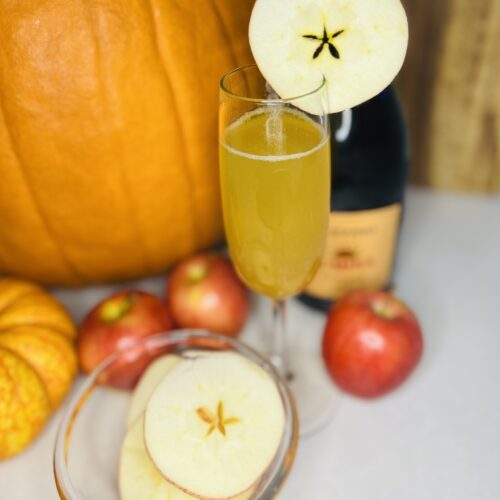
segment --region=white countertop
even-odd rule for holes
[[[381,399],[368,402],[344,396],[339,413],[327,429],[301,443],[293,470],[280,496],[284,500],[496,500],[500,493],[500,197],[482,197],[437,193],[413,188],[409,191],[396,275],[397,294],[413,308],[421,322],[425,337],[425,352],[421,363],[411,378],[397,391]],[[0,500],[50,500],[58,498],[52,477],[52,448],[61,414],[60,410],[37,441],[23,454],[0,464]],[[291,333],[310,331],[310,342],[319,344],[325,317],[294,301],[290,304],[288,320]],[[78,320],[98,300],[120,286],[56,291]],[[262,300],[256,300],[252,316],[242,338],[250,343],[268,311]],[[144,289],[162,294],[163,278],[138,283]]]

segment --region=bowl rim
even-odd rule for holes
[[[220,342],[222,346],[230,346],[230,348],[216,348],[211,350],[234,350],[257,364],[271,376],[280,394],[285,413],[285,428],[280,445],[271,463],[261,478],[257,479],[256,484],[259,490],[257,498],[273,499],[281,489],[295,459],[298,442],[299,428],[299,420],[296,405],[292,394],[285,380],[278,372],[270,360],[248,345],[234,338],[200,329],[176,329],[159,333],[138,339],[122,349],[116,351],[99,364],[84,380],[65,406],[63,416],[57,431],[53,454],[53,471],[56,488],[61,500],[81,500],[70,476],[68,468],[68,459],[72,428],[78,417],[79,413],[94,390],[98,387],[105,387],[98,383],[98,378],[104,370],[116,361],[126,352],[142,344],[149,344],[152,348],[166,346],[170,344],[182,346],[182,342],[189,339],[195,338]],[[187,345],[185,349],[205,349],[210,350],[210,346],[191,346]]]

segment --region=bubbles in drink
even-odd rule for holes
[[[285,144],[286,140],[286,133],[284,132],[283,121],[283,105],[278,105],[276,106],[271,106],[266,121],[266,136],[267,142],[274,154],[279,155],[285,154],[286,150]]]

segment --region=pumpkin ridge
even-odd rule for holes
[[[88,24],[94,46],[94,56],[95,69],[98,75],[97,79],[100,97],[101,102],[105,103],[106,110],[108,116],[114,116],[110,111],[108,102],[113,99],[107,97],[111,94],[106,90],[105,79],[105,74],[102,69],[101,45],[94,26],[96,16],[88,2],[84,1],[80,3],[86,8]],[[126,201],[126,219],[130,224],[136,236],[137,241],[145,241],[144,237],[135,216],[135,212],[132,198],[130,184],[127,179],[124,171],[123,148],[120,140],[112,133],[112,140],[115,145],[115,151],[119,152],[120,161],[118,162],[120,166],[120,176],[121,184],[125,193],[122,199]],[[146,254],[145,245],[136,245],[135,248],[140,248],[141,262],[142,271],[141,275],[147,274],[149,268],[147,264],[149,259]]]
[[[7,454],[3,448],[8,440],[0,439],[0,460],[7,458],[20,452],[27,448],[41,433],[51,416],[53,411],[51,406],[47,389],[42,379],[36,370],[27,362],[8,347],[1,346],[0,351],[15,359],[17,364],[27,368],[27,372],[32,376],[40,396],[39,401],[43,406],[38,409],[38,419],[30,420],[31,427],[28,439],[21,439],[21,446],[12,448],[13,447],[6,446]],[[6,427],[0,426],[1,431],[7,430],[8,432],[18,436],[23,429],[21,425],[16,420],[16,422]],[[15,383],[17,382],[15,374],[6,369],[5,362],[3,364],[8,378]],[[30,402],[22,402],[23,408],[30,407]],[[16,384],[15,391],[17,396],[19,396],[19,388]],[[0,355],[0,370],[3,361]],[[31,390],[34,387],[30,386]]]
[[[83,279],[76,267],[71,261],[64,251],[61,244],[54,234],[46,216],[42,210],[40,203],[34,192],[32,185],[28,180],[28,176],[24,167],[19,150],[12,134],[7,124],[6,115],[6,111],[4,105],[3,93],[0,90],[0,114],[5,125],[6,135],[11,148],[11,150],[21,173],[27,191],[32,201],[33,206],[38,215],[47,235],[54,244],[60,255],[62,261],[72,275],[75,280]]]
[[[23,327],[26,325],[20,326],[19,325],[8,330],[0,331],[0,347],[12,351],[18,357],[24,361],[39,377],[42,381],[49,397],[50,406],[54,410],[57,408],[62,400],[56,403],[52,400],[53,394],[49,387],[46,376],[43,372],[42,367],[37,367],[30,359],[30,354],[20,349],[19,351],[15,350],[10,346],[2,341],[2,336],[5,340],[10,332],[11,336],[20,335],[28,336],[39,339],[41,341],[50,341],[52,344],[52,349],[58,349],[63,345],[63,349],[66,351],[65,368],[69,375],[66,379],[71,383],[77,371],[77,362],[73,344],[68,338],[49,328],[41,328],[37,327],[32,329],[33,325],[27,325],[28,329]],[[55,342],[60,342],[60,344],[53,343],[54,341],[48,339],[56,339]],[[68,352],[72,358],[68,357]],[[67,386],[66,393],[69,386]]]
[[[41,328],[51,331],[59,335],[64,338],[70,342],[73,342],[72,336],[71,338],[68,333],[59,328],[55,327],[47,321],[47,323],[35,321],[33,322],[25,322],[21,324],[18,324],[10,326],[0,327],[0,335],[11,330],[20,326],[25,326]]]
[[[24,358],[20,356],[14,351],[10,348],[2,345],[0,346],[0,350],[4,350],[26,365],[34,374],[38,380],[42,388],[48,404],[50,410],[51,406],[49,402],[47,389],[45,386],[44,382],[37,371],[33,368],[31,364],[27,362]],[[49,415],[48,417],[50,417],[50,413]]]
[[[1,344],[0,349],[7,351],[23,362],[25,365],[29,367],[32,372],[36,375],[44,389],[49,405],[50,410],[52,411],[56,408],[53,408],[49,398],[48,391],[44,381],[41,375],[37,369],[32,365],[30,361],[9,347]]]
[[[25,298],[26,297],[34,296],[42,294],[43,296],[44,292],[41,290],[34,290],[33,291],[29,291],[29,292],[18,296],[14,298],[11,302],[6,304],[3,308],[0,308],[0,315],[1,315],[6,311],[10,310],[13,306],[17,305],[18,301]]]
[[[214,12],[221,26],[221,32],[224,38],[230,54],[232,62],[233,68],[236,68],[241,66],[235,50],[225,22],[224,18],[219,9],[217,4],[217,0],[211,0]],[[248,92],[250,87],[246,77],[245,72],[242,72],[246,89]]]
[[[233,45],[230,39],[228,31],[225,24],[224,19],[218,7],[216,0],[211,0],[212,7],[216,17],[221,27],[221,34],[223,35],[226,45],[229,50],[233,68],[239,67],[238,59],[234,50]]]
[[[65,333],[58,329],[52,326],[47,324],[37,323],[24,323],[22,324],[17,324],[9,327],[5,327],[0,329],[0,337],[7,333],[13,332],[15,333],[18,329],[22,331],[23,329],[28,328],[30,329],[33,328],[32,334],[39,336],[44,334],[44,332],[51,334],[52,333],[58,336],[64,340],[70,345],[72,345],[75,343]]]
[[[3,269],[5,271],[7,268],[6,262],[7,261],[3,260],[2,253],[2,247],[0,247],[0,271],[1,273]]]
[[[151,21],[153,34],[153,39],[155,48],[166,85],[172,98],[172,103],[173,114],[179,126],[178,128],[181,142],[183,146],[184,151],[188,151],[188,146],[186,138],[186,134],[180,112],[174,87],[166,67],[165,61],[166,57],[159,41],[159,32],[153,4],[154,0],[146,0]],[[193,174],[190,163],[187,156],[183,156],[185,168],[183,170],[186,176],[187,182],[193,195],[191,201],[193,207],[193,211],[195,215],[192,219],[192,238],[194,247],[199,246],[199,242],[198,235],[201,229],[198,222],[198,213],[199,213],[197,201],[194,193],[196,192]]]
[[[36,319],[30,322],[23,321],[22,325],[19,324],[0,326],[0,336],[3,332],[7,332],[20,326],[29,326],[38,327],[52,331],[58,334],[71,342],[73,342],[76,335],[62,329],[53,324],[49,321],[46,322]],[[46,294],[40,291],[34,290],[17,297],[0,310],[0,317],[10,310],[18,306],[20,300],[29,297],[40,295],[44,296]],[[70,321],[72,320],[71,316],[64,306],[56,301],[53,305],[61,309],[67,316]]]

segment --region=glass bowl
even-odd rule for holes
[[[180,354],[184,351],[196,349],[207,350],[230,350],[235,351],[261,366],[273,379],[281,397],[285,413],[285,430],[276,456],[258,480],[250,499],[271,499],[276,496],[288,474],[295,458],[298,435],[298,418],[294,402],[286,383],[278,374],[270,362],[249,347],[234,339],[198,330],[178,330],[148,337],[110,356],[83,381],[67,408],[57,435],[54,456],[54,475],[60,498],[66,500],[119,500],[118,477],[119,456],[126,429],[126,418],[131,393],[98,384],[100,379],[128,362],[137,362],[138,352],[147,352],[151,363],[154,356],[169,352]]]

